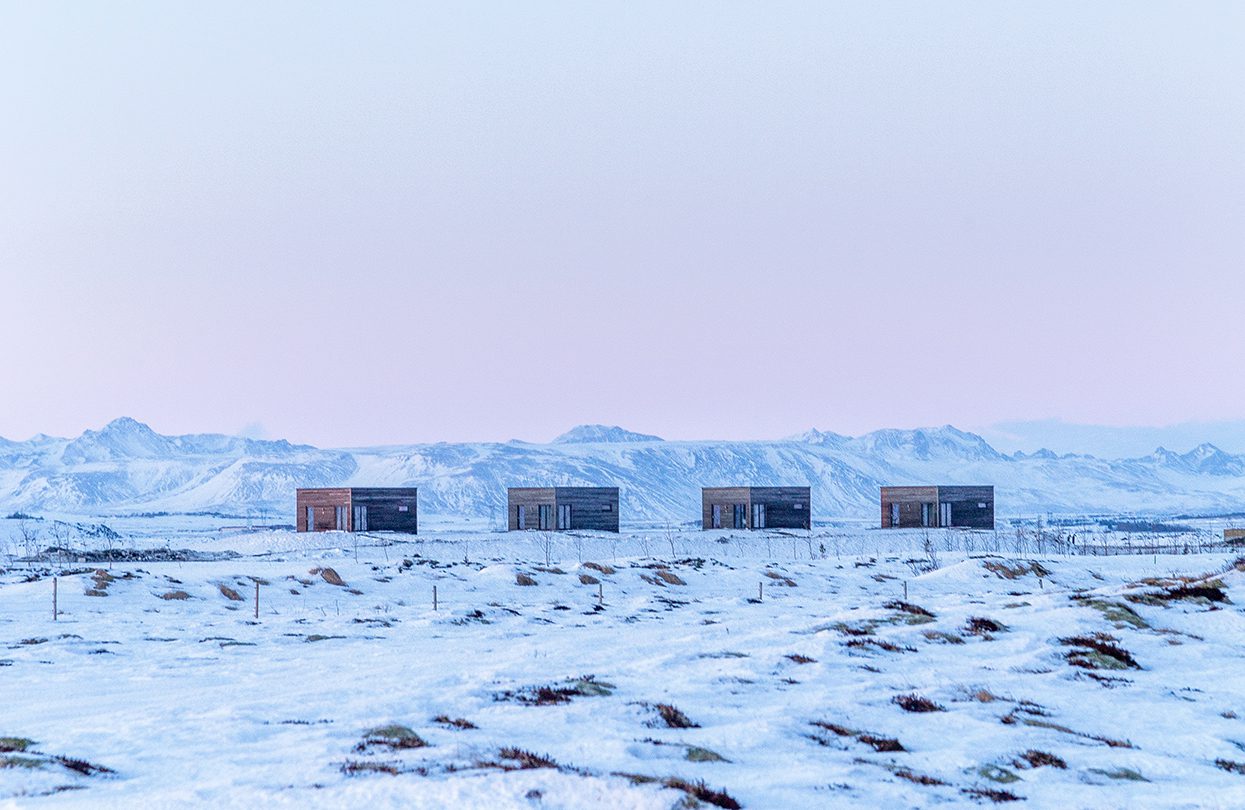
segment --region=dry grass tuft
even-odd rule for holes
[[[676,729],[697,728],[700,727],[688,718],[683,712],[671,704],[659,703],[654,707],[667,727]]]
[[[687,584],[684,580],[672,572],[662,569],[655,570],[656,577],[668,584],[682,586]]]
[[[660,782],[663,787],[680,791],[697,800],[727,810],[741,810],[742,805],[736,800],[723,790],[710,789],[703,780],[693,782],[677,777],[669,777]]]
[[[222,596],[231,601],[243,601],[243,597],[234,589],[224,584],[218,584],[218,588]]]
[[[1087,669],[1141,669],[1139,665],[1130,653],[1116,644],[1117,639],[1109,634],[1100,633],[1095,634],[1061,638],[1060,643],[1064,645],[1079,648],[1070,651],[1064,656],[1070,665]]]
[[[933,619],[936,615],[921,606],[899,600],[894,600],[882,606],[886,609],[906,613],[911,615]]]
[[[433,718],[433,722],[449,727],[461,730],[473,730],[479,727],[464,718],[452,718],[447,715],[442,714]]]
[[[983,568],[1001,578],[1011,580],[1017,579],[1026,575],[1032,575],[1040,577],[1050,577],[1050,571],[1046,569],[1039,563],[1035,561],[1021,562],[1016,562],[1011,565],[999,560],[985,560],[982,564]]]
[[[191,598],[187,592],[180,590],[175,590],[159,595],[159,598],[168,601],[172,600],[179,601],[184,601]]]
[[[904,710],[913,713],[928,713],[945,711],[944,707],[922,696],[912,693],[895,696],[891,701]]]
[[[341,765],[342,773],[349,776],[374,773],[382,773],[397,776],[400,772],[400,767],[393,763],[372,762],[366,761],[348,760]]]
[[[1050,753],[1031,749],[1021,754],[1013,763],[1017,767],[1027,767],[1031,768],[1050,767],[1061,769],[1067,769],[1067,764],[1063,759]]]
[[[409,750],[427,747],[428,743],[409,727],[398,724],[391,724],[367,730],[364,734],[362,742],[355,748],[358,753],[373,747],[386,747],[392,750]]]
[[[821,721],[814,721],[810,724],[815,727],[829,731],[837,736],[854,739],[871,747],[879,753],[894,753],[907,751],[897,739],[886,737],[868,732],[851,729],[838,724]],[[812,739],[822,745],[826,744],[825,739],[813,734]]]
[[[583,567],[593,570],[605,575],[613,575],[617,570],[608,565],[594,562],[583,562]]]
[[[541,756],[526,750],[513,747],[499,749],[499,758],[516,762],[515,769],[522,770],[545,769],[543,768],[556,769],[560,766],[547,755]]]
[[[524,705],[533,706],[556,705],[568,703],[576,697],[599,697],[612,695],[615,686],[605,681],[599,681],[592,675],[586,675],[558,686],[544,685],[497,693],[493,698],[498,701],[514,701]]]
[[[591,575],[582,572],[579,576],[579,580],[582,584],[587,585],[600,584],[600,579]]]
[[[535,579],[524,573],[520,572],[516,574],[516,584],[520,586],[536,586],[537,582]]]
[[[948,783],[935,777],[924,774],[918,774],[906,768],[897,768],[891,772],[898,777],[914,783],[926,786],[946,786]]]
[[[1006,626],[994,620],[984,617],[970,617],[967,621],[964,630],[967,634],[983,637],[987,637],[994,633],[1004,632],[1007,630]]]
[[[985,788],[962,788],[961,792],[974,798],[990,800],[995,803],[1000,803],[1016,801],[1021,801],[1023,798],[1006,790]]]
[[[325,582],[334,586],[345,587],[346,583],[334,569],[330,567],[321,569],[317,568],[313,569],[309,572],[313,575],[319,574]]]
[[[888,641],[871,637],[860,637],[858,638],[852,638],[843,643],[845,647],[857,649],[864,649],[875,648],[894,653],[911,652],[916,652],[915,648],[905,645],[898,645]]]
[[[817,663],[816,659],[800,654],[788,654],[784,657],[796,664],[801,664],[799,665]]]
[[[1220,758],[1215,760],[1215,765],[1222,770],[1240,775],[1245,775],[1245,763]]]

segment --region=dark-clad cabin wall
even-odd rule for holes
[[[881,487],[881,528],[918,528],[923,526],[922,517],[922,504],[931,504],[930,527],[936,526],[937,518],[938,488],[934,486]],[[899,523],[895,524],[892,520],[892,504],[899,504]]]
[[[558,509],[566,505],[571,506],[571,515],[570,530],[577,530],[619,532],[619,488],[603,487],[556,487],[555,492],[555,522]]]
[[[351,490],[347,488],[318,488],[316,489],[297,489],[296,494],[296,530],[300,532],[331,531],[337,529],[337,507],[344,507],[348,518],[350,508]],[[313,510],[314,525],[309,526],[307,516],[308,507]]]
[[[536,530],[540,528],[539,522],[540,506],[548,507],[550,524],[548,530],[552,530],[556,524],[554,509],[556,502],[555,488],[525,488],[511,488],[507,489],[508,503],[508,529],[512,531],[519,530],[519,508],[523,507],[525,515],[525,524],[522,528],[526,530]]]
[[[356,488],[351,490],[351,530],[358,530],[353,524],[355,508],[364,505],[367,509],[367,531],[384,531],[417,534],[418,523],[417,488]]]
[[[765,529],[786,528],[807,529],[811,527],[811,487],[708,487],[702,489],[702,528],[713,529],[713,507],[718,506],[722,529],[744,528],[748,529],[763,528],[754,525],[755,507],[762,504],[765,508]],[[737,527],[735,523],[735,509],[736,505],[743,506],[744,526]]]
[[[356,507],[367,507],[367,531],[388,531],[417,534],[417,488],[316,488],[296,490],[296,528],[298,532],[343,530],[356,532],[355,515]],[[312,508],[314,525],[308,525],[307,514],[308,508]],[[338,516],[340,508],[341,512],[340,525]]]
[[[770,529],[788,528],[801,529],[811,529],[811,487],[752,487],[750,493],[750,501],[754,506],[759,503],[765,506],[765,528]],[[755,508],[750,508],[750,520]]]
[[[993,529],[995,524],[994,486],[973,486],[942,485],[926,486],[881,487],[881,528],[966,528]],[[950,508],[950,522],[943,526],[943,504]],[[898,506],[899,514],[898,524],[893,519],[893,504]],[[928,523],[922,510],[927,505]]]
[[[707,487],[702,489],[702,525],[705,530],[713,529],[713,506],[719,506],[721,529],[729,529],[736,528],[734,522],[734,506],[739,505],[744,505],[745,523],[750,522],[750,496],[748,487]]]
[[[951,505],[951,527],[986,529],[993,529],[995,525],[994,502],[994,486],[945,486],[939,485],[938,490],[939,503]]]

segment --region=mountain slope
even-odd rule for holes
[[[1245,500],[1245,459],[1204,444],[1183,455],[1162,449],[1136,459],[1112,460],[1048,453],[1002,455],[979,436],[949,427],[910,430],[881,430],[855,438],[815,430],[775,441],[669,441],[611,426],[578,426],[547,445],[523,443],[439,444],[336,450],[210,434],[165,437],[133,419],[119,419],[71,440],[41,436],[25,442],[0,440],[0,509],[100,515],[144,511],[261,510],[290,515],[295,487],[336,485],[419,486],[424,515],[501,519],[508,485],[618,485],[625,521],[681,523],[697,519],[701,486],[740,484],[812,486],[814,517],[874,518],[881,484],[994,483],[999,514],[1216,511],[1239,511]]]

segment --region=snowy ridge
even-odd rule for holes
[[[878,486],[889,484],[942,483],[993,483],[1001,515],[1120,512],[1153,513],[1240,511],[1245,499],[1245,460],[1206,443],[1182,454],[1160,448],[1145,457],[1117,460],[1048,452],[1001,454],[980,436],[948,426],[910,430],[881,430],[855,438],[816,430],[774,441],[665,441],[658,437],[600,425],[578,426],[546,445],[521,442],[414,445],[340,450],[212,434],[166,436],[135,420],[123,417],[71,440],[40,436],[27,441],[0,440],[0,510],[46,511],[71,514],[109,514],[143,511],[290,511],[295,487],[340,485],[419,486],[423,514],[500,520],[508,485],[618,485],[627,521],[688,523],[699,515],[699,487],[740,483],[811,485],[815,518],[875,516]]]

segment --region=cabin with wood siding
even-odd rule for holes
[[[298,532],[337,531],[355,532],[368,531],[386,531],[417,534],[417,488],[301,488],[296,491],[296,526]]]
[[[994,529],[994,486],[980,486],[938,485],[934,486],[897,486],[881,488],[881,528],[961,528]]]
[[[784,528],[811,529],[811,487],[761,487],[744,486],[740,487],[702,487],[702,529],[751,529]]]
[[[517,487],[508,489],[508,530],[513,531],[529,530],[558,531],[581,530],[619,532],[619,490],[615,487]]]

